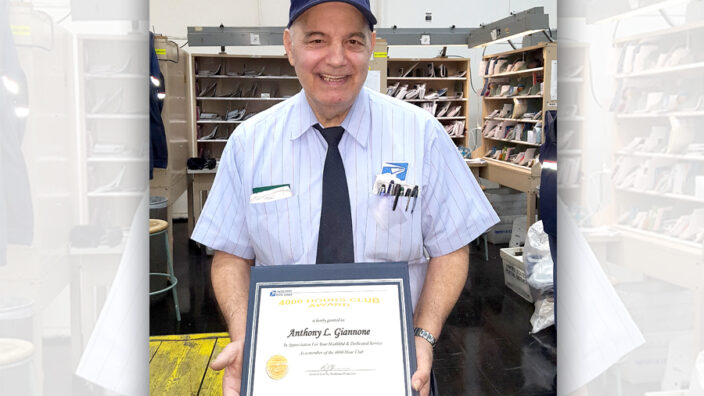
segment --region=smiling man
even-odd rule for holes
[[[464,285],[468,267],[468,244],[499,220],[442,125],[422,109],[363,87],[376,37],[372,27],[377,23],[367,0],[332,1],[291,0],[289,26],[283,34],[285,49],[303,88],[302,92],[244,122],[231,136],[222,155],[217,176],[191,239],[216,250],[212,265],[212,282],[218,303],[227,322],[232,341],[211,364],[214,369],[224,369],[223,396],[239,395],[250,271],[252,265],[371,262],[408,262],[409,266],[418,368],[412,378],[413,387],[423,396],[431,395],[433,346]],[[417,186],[418,197],[409,209],[410,198],[395,206],[393,197],[375,194],[373,187],[378,175],[391,172],[408,185]],[[283,192],[279,199],[259,201],[256,192],[275,187]],[[296,395],[305,390],[292,390]]]

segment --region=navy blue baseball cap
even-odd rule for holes
[[[328,2],[334,1],[346,3],[355,6],[367,20],[369,24],[370,30],[374,31],[373,26],[378,22],[371,11],[369,0],[291,0],[289,15],[289,21],[287,27],[290,27],[295,20],[307,10],[313,6]]]

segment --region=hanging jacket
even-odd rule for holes
[[[165,94],[165,81],[160,69],[154,45],[154,35],[150,31],[150,76],[149,80],[150,108],[150,179],[153,179],[153,168],[167,168],[168,162],[168,154],[166,137],[164,125],[161,114],[163,107],[163,99],[159,99],[159,94]],[[155,81],[159,81],[158,87]]]
[[[0,60],[0,73],[5,81],[0,87],[0,137],[2,141],[0,145],[0,266],[4,264],[7,243],[15,244],[30,245],[33,239],[33,206],[28,174],[22,150],[22,144],[29,108],[27,79],[21,67],[8,19],[9,10],[7,1],[0,0]]]

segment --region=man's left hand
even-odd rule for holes
[[[428,396],[430,391],[430,375],[433,359],[433,349],[428,341],[419,337],[414,337],[415,338],[417,365],[417,369],[412,378],[412,385],[415,390],[420,392],[420,396]]]

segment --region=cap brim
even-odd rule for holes
[[[368,10],[359,6],[360,5],[352,1],[338,0],[320,0],[309,3],[306,7],[299,10],[296,14],[292,15],[287,26],[290,27],[292,23],[306,11],[312,7],[323,3],[330,2],[340,2],[352,5],[359,10],[368,22],[372,31],[374,26],[377,22],[375,16]]]

